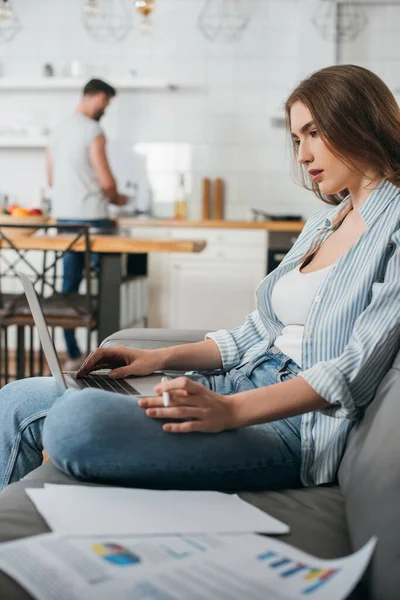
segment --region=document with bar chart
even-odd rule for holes
[[[0,569],[13,578],[37,600],[147,600],[288,600],[304,599],[321,600],[344,600],[359,581],[371,558],[376,541],[372,539],[359,551],[345,558],[334,560],[322,560],[300,551],[274,538],[254,534],[186,536],[64,537],[54,533],[50,533],[21,540],[0,544]]]
[[[325,600],[344,600],[354,588],[362,576],[371,558],[376,542],[373,538],[358,552],[345,558],[336,560],[321,560],[298,550],[276,539],[254,535],[248,535],[234,541],[235,549],[231,545],[219,551],[217,555],[209,555],[200,559],[199,556],[178,567],[166,570],[150,578],[142,578],[129,588],[129,594],[123,597],[132,600],[222,600],[298,600],[302,599]]]

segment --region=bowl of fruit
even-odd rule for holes
[[[18,205],[14,204],[0,210],[0,230],[9,238],[23,236],[31,236],[42,226],[48,222],[48,218],[39,208],[26,209]],[[9,227],[1,227],[4,225],[9,225]],[[25,227],[29,225],[32,227]]]

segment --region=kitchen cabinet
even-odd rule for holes
[[[226,261],[204,260],[197,264],[185,264],[181,261],[172,264],[171,271],[169,322],[171,328],[197,328],[213,330],[221,328],[230,329],[242,324],[247,314],[255,309],[255,290],[263,276],[263,266],[259,265],[250,267],[244,264],[238,264],[234,261]]]
[[[175,328],[179,329],[190,328],[206,329],[231,328],[241,324],[247,314],[255,309],[255,289],[265,275],[267,256],[268,232],[261,230],[172,228],[137,227],[131,232],[135,238],[142,239],[158,237],[162,239],[201,239],[206,241],[207,245],[203,251],[195,256],[185,256],[175,253],[158,255],[154,254],[149,255],[148,272],[148,327]]]

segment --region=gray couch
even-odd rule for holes
[[[400,596],[400,437],[397,432],[400,427],[400,353],[377,391],[375,398],[367,410],[361,423],[353,428],[339,471],[338,484],[278,492],[242,493],[243,498],[290,525],[291,532],[280,539],[322,558],[341,557],[359,548],[373,535],[378,535],[378,544],[371,564],[362,582],[351,595],[351,600],[398,600]],[[44,482],[61,483],[72,483],[71,479],[56,469],[50,462],[31,473],[22,481],[11,485],[0,494],[0,541],[7,541],[46,532],[48,528],[23,491],[25,487],[42,487]],[[139,348],[152,348],[202,340],[204,332],[198,331],[134,330],[123,330],[105,340],[104,346],[121,344]],[[0,600],[26,600],[31,597],[8,577],[0,572]]]

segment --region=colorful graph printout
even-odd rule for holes
[[[280,577],[285,579],[297,576],[301,577],[306,584],[300,593],[303,595],[310,595],[325,586],[329,580],[339,572],[339,569],[319,569],[303,563],[295,561],[286,557],[280,555],[274,552],[266,552],[261,554],[257,557],[259,561],[265,561],[269,568],[277,571]]]
[[[99,543],[93,544],[92,548],[95,554],[102,557],[104,560],[117,566],[129,566],[140,563],[140,558],[122,545],[111,543]]]

